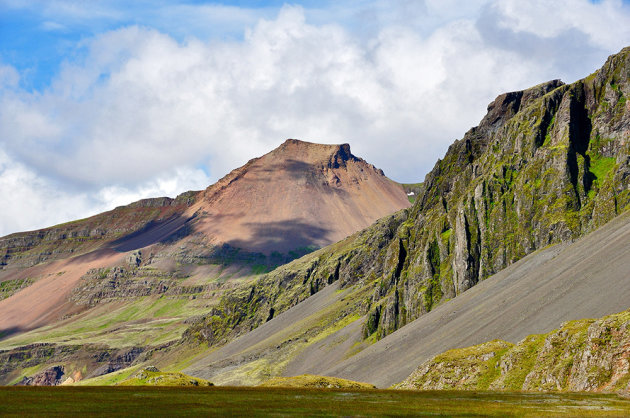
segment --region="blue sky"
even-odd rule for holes
[[[84,217],[143,197],[167,195],[203,188],[251,158],[267,152],[289,137],[327,143],[350,142],[353,152],[381,168],[395,181],[420,182],[451,143],[480,120],[488,103],[500,93],[528,87],[556,77],[570,83],[598,69],[609,55],[630,44],[630,4],[620,0],[531,0],[457,0],[263,1],[206,2],[202,1],[152,1],[0,0],[0,189],[5,197],[0,204],[0,235]]]

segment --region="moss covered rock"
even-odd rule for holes
[[[214,386],[213,383],[206,380],[190,376],[177,372],[162,372],[154,367],[150,366],[143,369],[132,377],[120,383],[121,386],[207,386]]]
[[[305,374],[300,376],[288,377],[277,377],[271,379],[258,386],[265,387],[284,387],[307,388],[331,388],[354,389],[375,389],[374,385],[367,383],[357,382],[345,379],[333,377]]]
[[[515,345],[498,340],[471,347],[451,350],[436,356],[422,364],[406,379],[395,387],[399,388],[420,389],[518,390],[537,391],[630,391],[630,310],[596,320],[586,319],[564,323],[561,328],[546,334],[529,336]]]

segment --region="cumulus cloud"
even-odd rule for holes
[[[0,234],[66,220],[145,197],[201,189],[251,158],[267,152],[289,137],[328,143],[350,142],[354,153],[383,168],[390,177],[402,181],[420,181],[451,142],[480,120],[488,102],[503,91],[521,89],[558,76],[570,82],[600,67],[607,55],[620,49],[630,38],[630,11],[619,1],[558,1],[558,12],[550,12],[549,2],[534,2],[525,7],[519,1],[469,2],[464,10],[444,1],[427,0],[417,9],[412,2],[398,1],[385,13],[384,2],[363,2],[354,7],[332,6],[327,10],[285,6],[272,18],[259,18],[244,30],[242,39],[179,40],[171,34],[142,26],[130,26],[102,33],[81,42],[76,58],[66,61],[48,89],[31,92],[18,88],[19,74],[9,66],[0,66],[0,137],[5,167],[0,173],[0,183],[15,190],[22,188],[0,219]],[[30,212],[20,212],[30,200],[68,208],[49,215],[36,215],[44,203],[32,203]],[[355,30],[353,24],[372,15],[381,17],[369,34]],[[244,23],[253,20],[249,10],[240,17]],[[190,15],[191,6],[185,6],[178,16]],[[557,24],[553,30],[543,23],[550,19]]]

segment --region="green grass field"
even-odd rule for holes
[[[423,415],[442,416],[624,416],[630,415],[630,401],[614,395],[588,394],[555,394],[452,391],[422,391],[365,390],[361,391],[306,389],[214,387],[207,388],[139,387],[4,387],[0,389],[0,416],[226,416],[336,416],[340,415],[367,416]]]

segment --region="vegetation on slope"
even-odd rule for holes
[[[440,389],[559,391],[630,391],[630,370],[627,365],[630,354],[630,310],[595,320],[587,319],[567,322],[559,329],[545,334],[528,336],[516,345],[498,340],[467,348],[450,350],[434,357],[421,365],[406,379],[394,388],[421,389],[425,390]]]
[[[152,366],[148,366],[137,373],[132,377],[117,384],[120,386],[213,386],[213,383],[206,380],[190,376],[177,372],[163,372]]]
[[[289,377],[277,377],[270,379],[258,386],[263,387],[281,387],[304,388],[323,388],[346,389],[375,389],[374,385],[367,383],[357,382],[345,379],[333,377],[304,374],[304,375]]]

